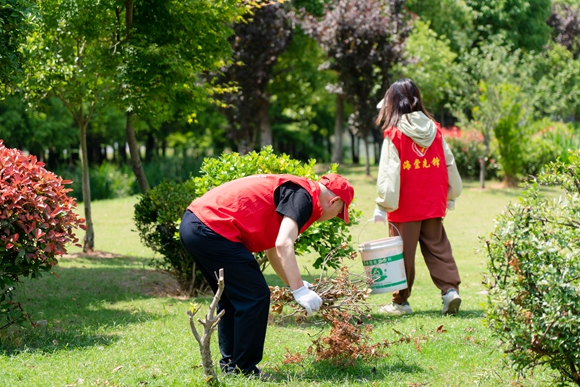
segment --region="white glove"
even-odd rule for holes
[[[447,209],[450,210],[454,210],[455,204],[455,200],[448,200],[446,206]]]
[[[308,282],[304,280],[303,281],[304,286],[305,286],[309,289],[313,288],[312,284],[311,284]]]
[[[313,311],[318,311],[322,304],[322,300],[317,293],[311,290],[305,285],[304,286],[292,291],[293,296],[298,303],[305,308],[309,316],[313,314]]]
[[[375,223],[379,222],[386,223],[386,212],[378,208],[375,208],[374,213],[374,219],[373,219]]]

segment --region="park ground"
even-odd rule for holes
[[[0,335],[0,386],[12,387],[133,386],[205,386],[198,345],[191,333],[186,313],[192,301],[208,304],[210,297],[189,299],[169,275],[155,270],[148,263],[157,256],[141,244],[132,219],[132,210],[139,197],[93,202],[97,254],[88,258],[72,247],[51,275],[45,275],[40,280],[26,281],[22,289],[22,301],[39,327],[12,327]],[[416,284],[410,301],[414,311],[411,316],[393,317],[382,315],[377,309],[390,300],[390,294],[374,294],[368,299],[372,309],[372,342],[385,340],[394,344],[385,350],[385,357],[356,362],[354,366],[338,367],[326,362],[317,362],[306,350],[321,331],[320,320],[314,317],[299,325],[294,320],[272,316],[268,330],[264,358],[260,366],[276,379],[267,385],[302,386],[399,386],[403,387],[492,386],[550,386],[550,371],[539,370],[520,378],[511,369],[497,341],[485,325],[486,293],[481,281],[486,270],[486,258],[480,238],[488,237],[493,230],[495,216],[500,213],[508,202],[518,200],[519,189],[503,189],[498,182],[488,182],[483,190],[477,182],[464,182],[464,190],[453,211],[449,212],[444,222],[462,276],[461,293],[463,301],[458,316],[441,316],[441,300],[418,251]],[[386,226],[367,222],[373,211],[376,169],[372,169],[372,177],[364,176],[364,167],[340,167],[339,171],[354,184],[356,195],[355,207],[364,213],[360,222],[351,228],[353,245],[385,236]],[[231,377],[219,379],[223,386],[261,386],[266,382]],[[314,256],[299,257],[305,278],[319,274],[311,266]],[[361,257],[345,262],[353,273],[362,273]],[[304,359],[299,363],[283,364],[288,353],[304,355]],[[267,268],[265,275],[270,285],[281,285],[280,280]],[[219,357],[216,334],[211,348],[216,364]]]

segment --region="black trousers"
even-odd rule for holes
[[[225,371],[240,370],[244,373],[260,373],[256,366],[262,359],[268,318],[270,299],[269,288],[254,256],[243,244],[230,241],[214,232],[202,222],[191,211],[186,210],[180,226],[180,234],[181,242],[190,254],[215,293],[218,287],[217,276],[220,268],[224,268],[224,292],[218,304],[218,311],[226,310],[218,325],[218,337],[221,356],[220,364]]]

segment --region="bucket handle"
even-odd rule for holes
[[[357,241],[358,245],[360,245],[360,235],[361,235],[363,231],[369,223],[374,221],[374,219],[369,219],[363,227],[359,233]],[[389,222],[388,221],[389,226],[392,226],[397,232],[399,237],[400,236],[401,236],[400,232],[396,226],[393,223]],[[389,234],[390,236],[390,231]]]

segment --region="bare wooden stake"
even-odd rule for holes
[[[204,327],[202,336],[198,333],[193,320],[194,315],[200,310],[201,306],[197,304],[193,304],[188,311],[189,321],[191,330],[200,347],[200,352],[202,359],[202,363],[207,384],[215,386],[218,382],[217,375],[214,369],[211,352],[211,334],[217,329],[219,321],[225,312],[225,310],[220,311],[220,313],[215,315],[219,301],[225,287],[223,269],[219,269],[219,276],[217,277],[218,283],[218,289],[211,303],[208,311],[204,319],[196,319]]]

